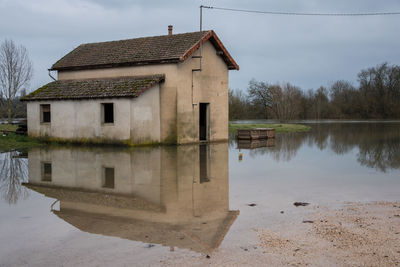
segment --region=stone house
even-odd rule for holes
[[[49,71],[57,71],[58,79],[40,88],[23,98],[27,103],[28,135],[33,136],[77,140],[110,140],[122,141],[134,144],[169,143],[177,144],[224,140],[228,139],[228,71],[240,69],[213,30],[178,34],[172,34],[172,25],[167,35],[97,43],[82,44],[55,63]]]

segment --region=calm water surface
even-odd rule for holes
[[[233,139],[229,142],[209,145],[128,149],[94,148],[43,148],[22,152],[4,153],[0,155],[0,266],[43,265],[144,265],[159,264],[161,259],[182,255],[178,253],[211,254],[215,251],[258,244],[253,229],[263,227],[273,228],[286,221],[300,221],[305,217],[304,208],[293,207],[293,201],[307,201],[312,205],[339,206],[348,201],[400,200],[400,122],[356,122],[348,123],[331,122],[327,123],[312,123],[310,132],[277,135],[275,139],[266,142],[238,143]]]

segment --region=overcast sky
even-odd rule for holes
[[[357,73],[362,69],[386,62],[393,64],[400,64],[400,16],[354,17],[313,17],[283,16],[239,13],[214,10],[203,10],[203,29],[214,29],[240,67],[240,71],[230,71],[230,88],[245,90],[251,78],[271,82],[289,82],[306,89],[330,85],[333,81],[342,79],[357,83]],[[46,70],[61,57],[82,43],[106,41],[167,34],[167,26],[172,23],[175,33],[191,32],[199,29],[199,6],[203,4],[223,7],[275,11],[302,12],[393,12],[400,11],[400,1],[396,0],[377,1],[373,0],[250,0],[246,1],[238,0],[192,0],[138,0],[134,1],[114,0],[0,0],[0,42],[7,38],[25,46],[28,50],[34,66],[34,74],[30,90],[35,89],[50,81]]]

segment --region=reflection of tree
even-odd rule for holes
[[[342,123],[338,124],[328,125],[331,138],[331,147],[334,152],[338,154],[348,153],[348,152],[356,147],[359,151],[357,155],[357,160],[361,165],[376,169],[384,172],[388,169],[395,169],[400,168],[400,125],[397,123]]]
[[[261,155],[271,154],[276,161],[290,161],[294,157],[295,157],[298,150],[302,145],[306,139],[307,133],[286,133],[284,134],[277,134],[275,138],[275,146],[269,147],[258,148],[250,151],[249,154],[252,158]]]
[[[380,170],[384,172],[388,169],[396,169],[400,168],[400,144],[398,140],[397,142],[393,143],[380,143],[373,147],[367,146],[369,147],[360,147],[360,150],[358,154],[358,161],[363,165]]]
[[[21,196],[25,199],[28,195],[28,192],[26,188],[21,186],[21,183],[27,181],[27,160],[21,157],[21,153],[14,151],[12,152],[4,153],[0,154],[0,195],[10,204],[15,204]]]
[[[376,169],[384,172],[388,169],[396,169],[400,168],[400,123],[369,123],[331,123],[311,124],[312,130],[307,133],[297,133],[277,134],[274,147],[265,147],[252,150],[249,153],[251,157],[269,154],[277,161],[289,161],[295,157],[298,150],[303,144],[308,144],[309,147],[316,145],[321,151],[329,147],[334,152],[340,155],[348,153],[354,149],[358,149],[357,160],[361,165]]]

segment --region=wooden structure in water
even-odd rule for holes
[[[273,138],[268,138],[270,139],[265,139],[247,140],[241,140],[239,139],[237,143],[237,148],[240,149],[252,149],[264,147],[274,147],[275,145],[275,139]]]
[[[249,140],[268,139],[275,138],[275,129],[271,128],[254,128],[250,129],[238,129],[237,132],[237,139],[242,140]]]

